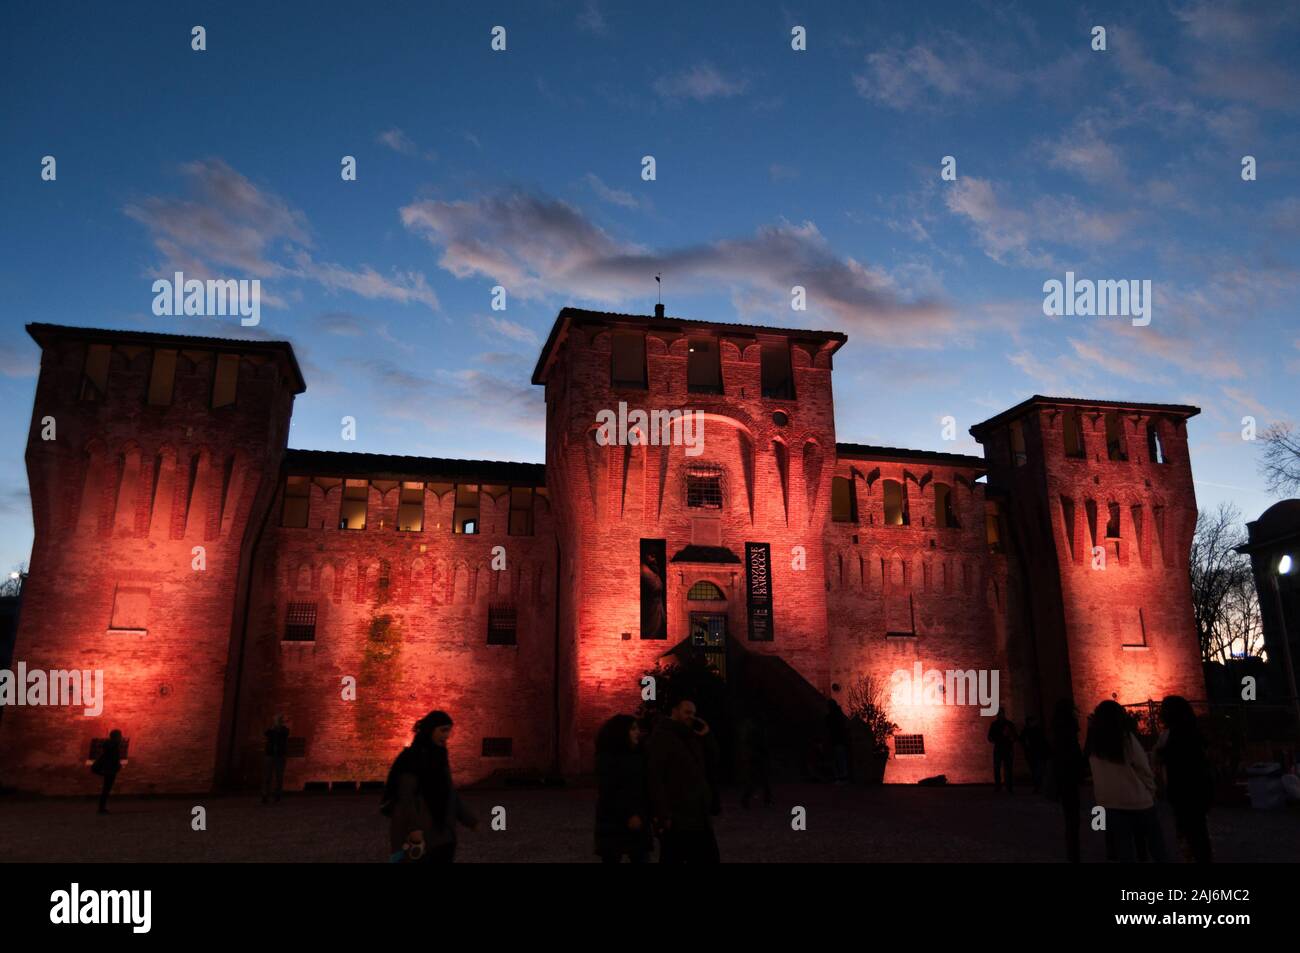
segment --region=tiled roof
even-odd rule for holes
[[[1201,412],[1199,407],[1188,405],[1122,401],[1035,395],[981,423],[973,425],[969,432],[978,439],[981,434],[994,425],[1019,415],[1031,406],[1037,404],[1076,406],[1103,410],[1108,409],[1143,411],[1173,414],[1185,417],[1195,416]]]

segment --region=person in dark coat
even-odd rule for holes
[[[118,729],[113,729],[104,744],[99,756],[92,765],[92,771],[102,777],[102,787],[98,805],[98,814],[108,814],[107,802],[122,762],[122,732]]]
[[[272,796],[278,804],[282,792],[288,745],[289,731],[283,714],[277,714],[272,726],[265,731],[264,768],[261,800],[264,805]]]
[[[625,854],[631,863],[646,863],[653,845],[646,764],[640,741],[642,731],[632,715],[615,715],[602,726],[596,741],[596,768],[599,784],[596,808],[595,841],[596,852],[605,863],[620,863]]]
[[[1030,769],[1034,793],[1041,793],[1043,776],[1049,757],[1049,747],[1046,734],[1036,715],[1027,715],[1024,728],[1020,735],[1020,741],[1025,753]]]
[[[1072,699],[1066,698],[1057,701],[1052,718],[1051,763],[1057,792],[1063,815],[1067,860],[1071,863],[1080,863],[1080,786],[1084,779],[1086,762],[1078,739],[1079,723]]]
[[[1192,706],[1182,696],[1170,695],[1161,702],[1160,717],[1166,728],[1154,750],[1157,766],[1164,776],[1165,794],[1174,814],[1176,832],[1195,863],[1212,863],[1212,850],[1206,820],[1213,796],[1213,776],[1204,741]]]
[[[434,710],[415,724],[413,742],[399,754],[392,766],[385,786],[383,811],[390,815],[390,848],[394,857],[404,855],[407,860],[429,863],[453,862],[456,846],[456,823],[461,824],[473,830],[477,828],[477,818],[462,802],[453,784],[446,746],[453,727],[452,719],[446,712]]]
[[[707,724],[697,717],[694,701],[681,698],[672,707],[670,717],[661,719],[652,732],[648,755],[650,803],[660,840],[660,863],[717,863],[721,858],[710,818],[719,811],[714,779],[717,760],[717,750]]]
[[[1004,772],[1008,793],[1013,793],[1014,748],[1017,736],[1014,724],[1006,717],[1004,708],[999,708],[995,719],[991,725],[987,737],[993,747],[995,791],[1001,791]]]

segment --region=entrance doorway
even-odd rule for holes
[[[727,617],[724,613],[706,612],[691,612],[690,617],[692,646],[702,651],[709,665],[717,670],[721,677],[726,678],[726,639]]]

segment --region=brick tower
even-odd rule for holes
[[[759,655],[778,655],[821,693],[829,690],[823,534],[836,458],[830,358],[846,337],[839,333],[785,330],[677,319],[602,313],[566,308],[559,315],[537,364],[532,382],[545,385],[547,406],[547,480],[553,500],[559,546],[561,735],[565,771],[590,770],[594,734],[603,720],[640,703],[640,679],[675,645],[689,639],[725,664],[728,639]],[[703,446],[663,445],[652,421],[643,437],[603,441],[599,422],[616,417],[620,430],[637,430],[635,411],[703,413]],[[767,577],[771,607],[750,600],[750,559]]]
[[[1031,606],[1028,635],[1036,658],[1041,709],[1048,715],[1056,699],[1070,695],[1084,714],[1106,698],[1130,705],[1176,692],[1194,700],[1204,698],[1204,679],[1191,604],[1189,552],[1196,519],[1196,505],[1188,452],[1186,422],[1200,410],[1191,406],[1097,401],[1036,396],[970,429],[984,446],[990,486],[1008,491],[1011,541],[1027,574]]]
[[[81,707],[17,707],[6,711],[0,749],[6,784],[53,793],[88,792],[98,784],[85,765],[97,741],[117,727],[127,740],[127,765],[118,782],[123,791],[202,790],[212,787],[235,697],[234,658],[242,628],[248,555],[264,520],[285,447],[294,396],[305,388],[290,346],[284,343],[96,330],[32,324],[27,329],[43,351],[26,456],[36,538],[14,658],[30,671],[103,670],[103,713],[88,718]]]

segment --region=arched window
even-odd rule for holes
[[[851,478],[833,477],[832,488],[832,519],[836,522],[849,522],[856,523],[858,519],[856,495],[854,486]]]
[[[883,481],[884,509],[884,519],[885,525],[909,525],[905,489],[901,482],[887,479]]]
[[[693,601],[725,601],[725,596],[721,589],[713,583],[706,580],[701,580],[693,584],[688,592],[687,599]]]

